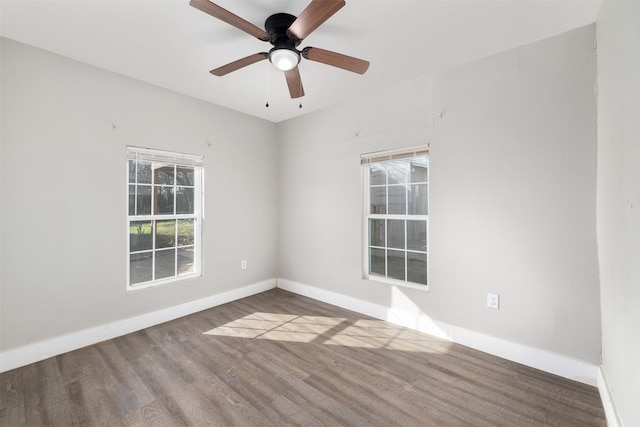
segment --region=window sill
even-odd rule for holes
[[[127,292],[133,292],[141,290],[153,288],[182,282],[194,279],[202,278],[204,276],[200,273],[195,273],[181,276],[158,280],[153,282],[147,282],[134,285],[127,285]]]
[[[367,280],[378,282],[400,287],[413,289],[425,292],[429,292],[429,285],[422,285],[406,282],[401,281],[373,275],[365,275],[364,279]]]

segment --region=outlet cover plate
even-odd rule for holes
[[[487,293],[487,307],[494,309],[499,309],[499,294],[491,293]]]

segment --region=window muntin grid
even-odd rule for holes
[[[424,287],[428,286],[428,241],[427,237],[428,223],[428,156],[421,154],[404,158],[365,162],[366,202],[366,223],[365,232],[366,236],[365,277],[376,280],[380,279],[394,283],[410,284]]]
[[[194,156],[195,161],[185,161],[185,155],[177,155],[173,163],[171,153],[144,151],[142,155],[134,150],[128,150],[128,274],[127,281],[128,289],[147,287],[201,275],[201,234],[202,218],[201,211],[202,189],[202,159]],[[153,160],[151,154],[159,154],[160,160]]]

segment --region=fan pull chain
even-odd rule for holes
[[[299,79],[300,89],[300,93],[301,95],[303,90],[302,87],[302,81],[303,80]],[[299,104],[299,109],[302,109],[302,105],[301,100]]]
[[[269,104],[268,100],[270,91],[271,70],[269,69],[272,67],[268,67],[267,70],[267,97],[266,95],[267,100],[265,106],[267,108],[269,108]]]

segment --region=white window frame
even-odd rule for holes
[[[429,256],[429,215],[393,214],[370,214],[370,164],[394,160],[407,159],[424,155],[427,159],[427,186],[429,190],[429,148],[427,144],[419,146],[395,150],[362,154],[361,158],[363,197],[363,266],[363,278],[392,285],[407,287],[425,291],[429,291],[429,277],[430,273]],[[369,273],[369,219],[396,220],[404,220],[406,225],[406,220],[422,220],[426,221],[427,238],[426,243],[427,267],[427,285],[410,282]],[[422,251],[413,251],[406,248],[406,241],[404,253],[425,253]],[[407,259],[405,255],[405,273],[407,270]],[[388,250],[388,245],[383,248]],[[387,268],[387,262],[384,267]]]
[[[204,160],[202,156],[137,147],[128,146],[126,166],[127,186],[126,193],[127,197],[126,258],[126,287],[127,291],[139,290],[200,277],[203,275],[202,258],[202,235],[204,216]],[[194,214],[154,214],[152,209],[151,214],[143,215],[129,215],[130,184],[129,179],[129,160],[148,162],[166,165],[172,165],[176,168],[182,166],[194,168]],[[177,221],[183,219],[194,219],[194,272],[182,274],[177,273],[178,263],[178,250],[181,246],[179,242],[175,242],[175,255],[176,275],[159,279],[155,279],[155,254],[167,248],[156,248],[156,238],[155,227],[156,221],[171,220],[176,220],[176,228],[178,225]],[[131,255],[140,252],[152,252],[152,281],[130,284]],[[152,225],[152,249],[143,251],[131,251],[130,234],[131,222],[150,221]],[[192,187],[177,184],[174,174],[173,206],[176,206],[177,192],[174,188],[181,187]],[[155,191],[151,190],[151,206],[154,206]],[[153,182],[155,174],[152,174],[152,182],[149,186],[153,189],[157,184]],[[186,245],[185,248],[193,245]]]

